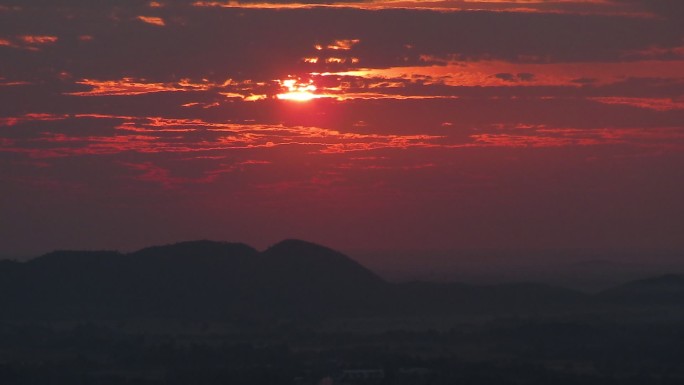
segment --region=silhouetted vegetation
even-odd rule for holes
[[[684,326],[671,324],[665,327],[604,323],[571,323],[563,321],[501,320],[470,331],[455,328],[444,331],[398,331],[375,333],[342,333],[320,332],[310,329],[231,333],[201,333],[188,326],[184,332],[170,334],[138,333],[91,323],[80,324],[64,329],[34,325],[3,324],[0,334],[0,382],[4,384],[233,384],[315,384],[327,377],[339,380],[347,370],[381,370],[384,377],[378,384],[437,384],[460,383],[491,384],[644,384],[675,384],[684,379],[684,349],[679,342],[684,339]]]

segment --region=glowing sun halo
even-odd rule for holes
[[[308,101],[320,97],[314,93],[317,89],[312,80],[307,83],[303,83],[299,82],[295,79],[287,79],[279,82],[286,91],[275,96],[281,100],[286,100],[302,102]]]

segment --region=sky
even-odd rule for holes
[[[326,2],[260,1],[0,0],[0,256],[35,255],[55,249],[132,249],[198,238],[242,242],[262,249],[285,238],[304,239],[345,251],[572,249],[625,250],[684,250],[684,2],[677,0],[386,0]]]

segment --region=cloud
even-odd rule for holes
[[[163,18],[159,17],[149,16],[138,16],[137,19],[145,23],[158,26],[165,26],[166,24]]]
[[[163,83],[176,81],[180,78],[207,78],[211,81],[258,79],[272,80],[304,72],[336,72],[360,68],[415,67],[456,61],[561,62],[616,62],[641,59],[635,56],[653,50],[675,53],[682,44],[682,32],[659,20],[576,14],[542,14],[504,13],[491,11],[450,13],[398,11],[371,12],[360,9],[329,9],[325,8],[280,10],[185,7],[172,5],[155,9],[152,16],[146,2],[131,6],[81,5],[54,11],[56,5],[26,6],[20,10],[0,13],[0,21],[9,28],[1,39],[0,50],[14,46],[41,51],[31,55],[15,54],[3,64],[3,77],[9,74],[23,81],[49,80],[62,71],[81,79],[115,79],[125,77]],[[17,36],[54,37],[59,39],[53,44],[32,45],[18,40]],[[166,23],[164,28],[153,28],[141,16],[150,21]],[[55,63],[53,71],[40,71],[46,62]],[[302,58],[318,58],[317,63],[305,62]],[[672,57],[665,53],[652,58]],[[493,7],[506,3],[489,3]]]
[[[209,7],[255,9],[301,9],[324,8],[350,8],[366,10],[413,10],[443,12],[483,11],[498,12],[535,13],[545,13],[611,15],[630,17],[652,17],[651,13],[646,12],[645,8],[629,3],[618,3],[601,0],[576,0],[519,1],[475,0],[434,0],[430,1],[412,0],[331,1],[262,1],[256,0],[254,1],[195,1],[192,5],[200,7]]]
[[[147,82],[143,80],[138,80],[130,78],[123,78],[116,80],[99,80],[83,79],[75,82],[77,84],[91,87],[89,91],[71,92],[67,92],[66,95],[81,96],[129,96],[160,92],[202,91],[218,86],[207,83],[209,82],[193,83],[188,80],[182,80],[176,83],[159,83]]]
[[[600,103],[632,106],[640,108],[650,109],[659,111],[684,110],[684,100],[679,101],[665,98],[644,98],[622,97],[594,97],[596,98],[589,98]]]

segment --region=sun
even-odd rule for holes
[[[281,80],[278,81],[285,92],[276,95],[277,99],[301,102],[306,102],[321,97],[321,96],[314,93],[318,88],[313,84],[313,80],[309,80],[308,82],[301,82],[296,79],[289,78],[291,79]]]

